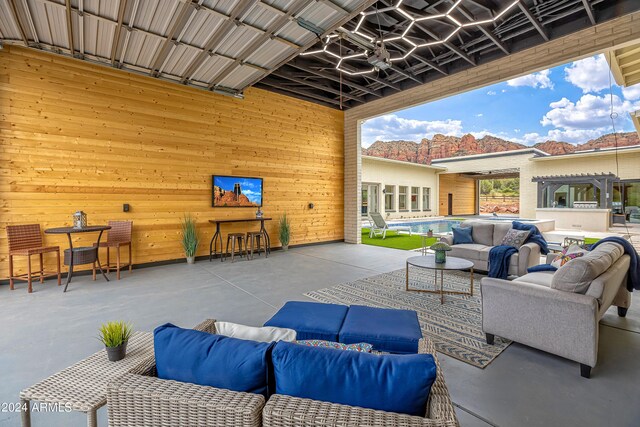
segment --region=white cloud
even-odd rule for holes
[[[584,95],[575,103],[565,98],[550,104],[551,110],[547,112],[540,122],[544,126],[551,126],[562,129],[571,130],[582,130],[602,128],[606,128],[611,126],[610,110],[611,106],[610,104],[611,100],[609,96],[598,96],[591,94]],[[616,120],[616,124],[620,130],[628,113],[640,107],[640,102],[634,104],[628,100],[622,101],[617,95],[613,95],[613,110],[619,115]]]
[[[623,87],[622,89],[622,93],[625,99],[632,101],[636,100],[640,100],[640,84],[636,84],[636,85],[629,87]]]
[[[506,93],[508,91],[506,89],[502,89],[501,91],[502,93]]]
[[[491,96],[495,96],[497,93],[495,91],[491,90],[487,92],[487,95]]]
[[[601,54],[596,56],[573,62],[572,64],[565,68],[565,80],[568,82],[581,89],[583,93],[594,92],[599,92],[609,87],[610,77],[610,69],[604,55]]]
[[[462,136],[462,121],[458,120],[438,120],[430,121],[410,119],[406,119],[393,114],[389,114],[372,119],[365,122],[362,127],[362,146],[367,147],[377,140],[389,141],[390,140],[406,140],[418,142],[423,138],[432,138],[434,134],[440,133],[445,135]]]
[[[507,81],[507,85],[514,87],[526,86],[528,87],[544,89],[553,89],[554,85],[550,78],[550,70],[544,70],[542,71],[513,79]]]
[[[516,133],[519,133],[521,130],[519,128],[515,128],[512,130]]]
[[[475,115],[477,116],[475,117],[483,117],[483,113],[479,113]]]

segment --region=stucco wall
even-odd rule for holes
[[[362,183],[379,184],[379,200],[380,212],[389,219],[434,216],[438,215],[437,195],[438,191],[438,182],[437,173],[439,169],[427,167],[406,162],[392,162],[362,157]],[[395,212],[385,212],[384,205],[384,195],[382,191],[386,185],[395,185],[394,202]],[[408,212],[398,212],[398,202],[399,186],[408,186],[407,198]],[[419,187],[419,211],[411,211],[410,193],[411,187]],[[423,211],[422,200],[422,190],[425,187],[431,188],[430,203],[431,210]]]

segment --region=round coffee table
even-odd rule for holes
[[[427,255],[425,256],[416,256],[408,258],[406,262],[406,291],[434,293],[439,294],[441,298],[441,304],[444,304],[444,294],[457,294],[473,296],[473,263],[465,259],[447,256],[445,263],[435,263],[435,255]],[[443,285],[443,272],[446,270],[457,270],[461,271],[470,269],[470,292],[444,290]],[[436,271],[434,281],[435,289],[431,290],[421,289],[414,289],[409,287],[409,266],[432,270]],[[440,285],[438,289],[438,270],[440,273]]]

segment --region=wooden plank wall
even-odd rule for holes
[[[208,255],[208,244],[214,228],[207,221],[212,218],[253,217],[254,208],[211,208],[211,174],[264,177],[264,212],[277,219],[285,210],[292,222],[292,245],[343,239],[343,200],[343,112],[258,89],[247,89],[244,101],[83,62],[13,46],[0,50],[0,278],[6,278],[8,269],[5,225],[38,222],[43,228],[69,225],[72,213],[80,209],[88,213],[89,224],[100,224],[112,219],[133,220],[134,264],[183,258],[179,239],[179,220],[188,211],[197,218],[202,242],[197,255]],[[67,247],[66,236],[45,236],[46,243]],[[276,220],[267,226],[274,246],[279,246]],[[244,231],[253,225],[228,226],[225,231]],[[90,244],[94,236],[77,237],[77,244]],[[122,211],[122,203],[130,203],[130,213]],[[307,207],[311,201],[316,205],[312,210]]]
[[[440,215],[447,215],[448,211],[448,193],[453,193],[453,215],[470,215],[477,214],[476,209],[477,185],[475,179],[465,177],[459,174],[439,174],[439,211]]]

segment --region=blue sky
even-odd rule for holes
[[[261,205],[262,189],[261,179],[216,176],[215,179],[214,185],[218,186],[227,191],[233,191],[235,182],[241,184],[242,193],[252,202]]]
[[[479,138],[487,134],[528,145],[549,140],[582,143],[613,131],[610,116],[610,80],[613,87],[613,100],[614,110],[617,114],[616,127],[617,132],[633,132],[634,128],[628,113],[640,109],[640,84],[629,88],[622,88],[616,85],[604,56],[597,55],[592,57],[475,90],[366,121],[362,128],[362,146],[367,147],[377,140],[409,140],[419,142],[423,137],[432,138],[435,133],[458,136],[470,133]]]

